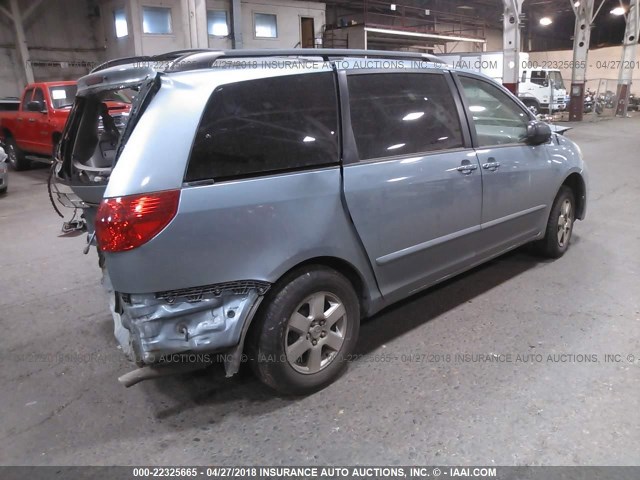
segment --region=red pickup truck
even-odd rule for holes
[[[10,164],[17,170],[29,168],[31,160],[41,160],[47,162],[51,160],[54,147],[59,139],[74,100],[77,88],[76,82],[72,81],[34,83],[27,85],[22,95],[18,111],[0,111],[0,139],[4,141],[9,159]]]

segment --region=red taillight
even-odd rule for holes
[[[180,194],[180,190],[171,190],[152,193],[104,199],[98,209],[95,223],[98,246],[102,251],[115,252],[133,249],[149,241],[168,225],[177,212]]]

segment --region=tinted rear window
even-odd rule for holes
[[[361,160],[397,155],[411,154],[462,147],[463,143],[460,122],[453,97],[443,75],[422,73],[351,74],[348,78],[350,111],[353,131]]]
[[[331,72],[266,78],[223,85],[217,88],[208,101],[197,131],[185,180],[190,181],[206,179],[225,179],[307,167],[334,164],[339,161],[337,96],[334,78]]]

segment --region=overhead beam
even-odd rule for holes
[[[571,83],[569,113],[569,119],[572,121],[582,121],[583,115],[587,62],[591,29],[591,23],[595,17],[593,14],[594,0],[581,0],[575,11],[576,20],[575,18],[572,74]]]
[[[375,27],[365,27],[366,32],[385,34],[406,37],[411,37],[431,39],[462,42],[486,43],[486,40],[481,38],[476,38],[456,36],[425,33],[415,32],[400,30],[379,28]]]
[[[503,50],[504,54],[503,65],[503,85],[516,95],[519,76],[519,59],[521,39],[520,24],[520,16],[524,0],[502,0],[503,6]]]
[[[1,13],[8,17],[10,21],[13,21],[13,17],[10,12],[6,8],[1,5],[0,6],[0,13]]]
[[[25,76],[26,83],[33,83],[34,79],[33,70],[30,61],[27,44],[24,32],[23,22],[17,0],[10,0],[10,7],[11,11],[10,16],[13,20],[14,26],[16,33],[16,43],[21,62],[22,62]]]
[[[43,0],[33,0],[33,1],[29,7],[25,9],[22,13],[22,18],[23,22],[26,22],[36,9],[42,4]]]
[[[620,66],[617,94],[618,102],[616,115],[625,116],[627,115],[628,104],[630,91],[636,58],[636,53],[638,41],[638,37],[640,33],[640,15],[639,0],[631,0],[626,18],[626,23],[625,34],[623,44],[622,60]]]

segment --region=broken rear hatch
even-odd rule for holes
[[[122,150],[146,107],[159,87],[159,74],[153,68],[120,65],[85,76],[78,81],[78,92],[64,130],[56,157],[55,171],[56,183],[66,185],[72,192],[55,189],[59,201],[66,207],[83,209],[89,232],[93,232],[93,222],[96,210],[102,199],[112,171]]]

